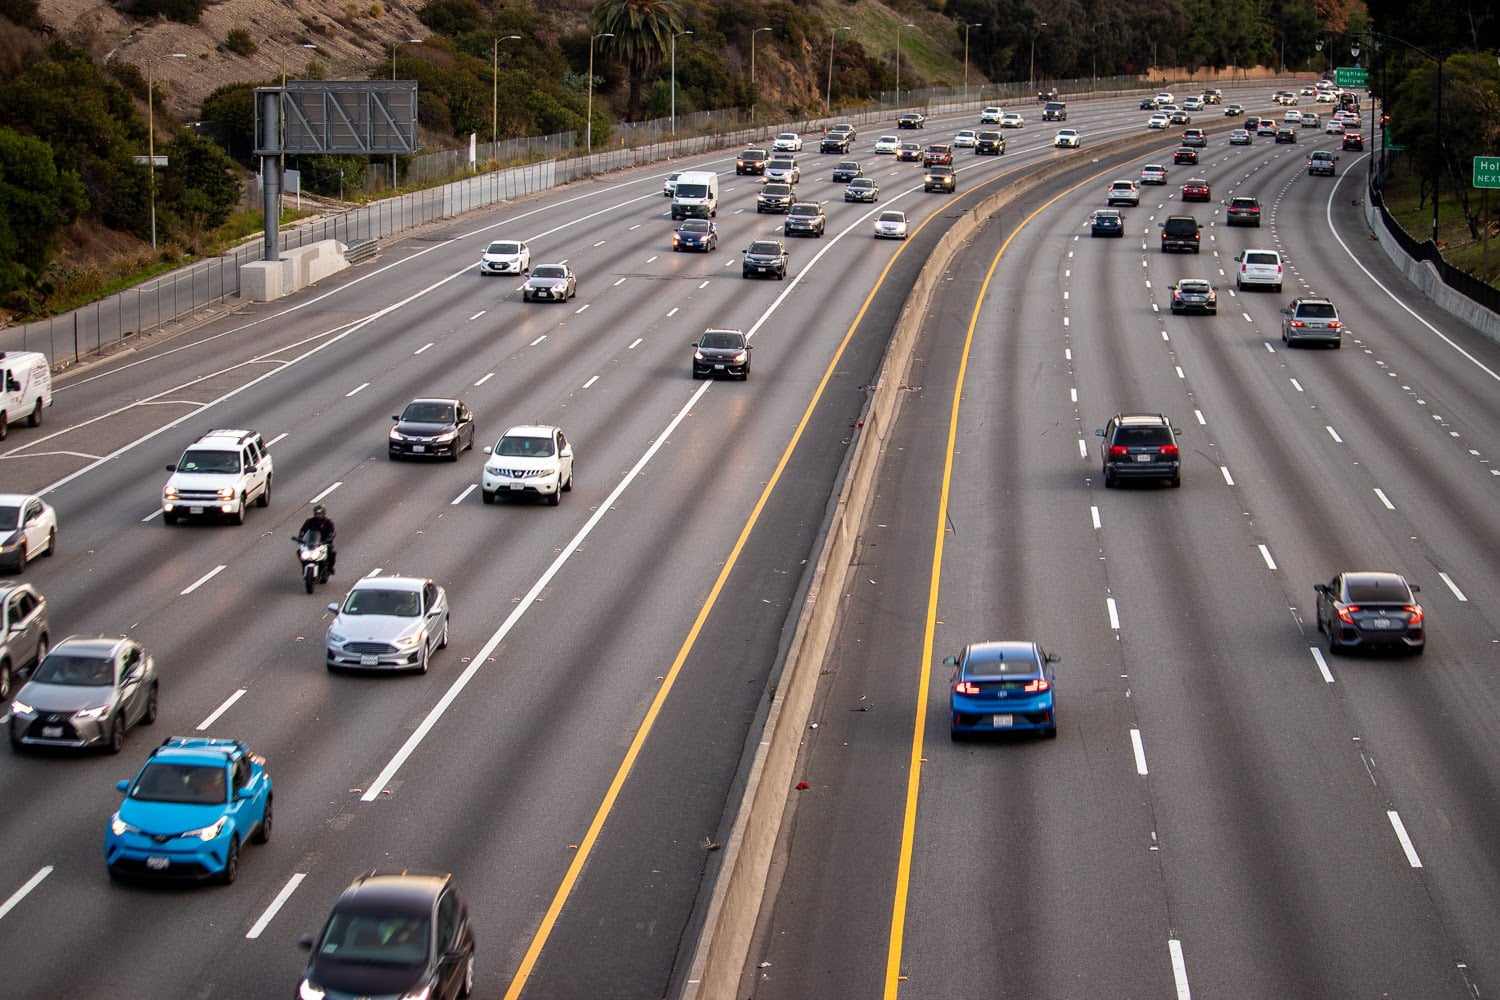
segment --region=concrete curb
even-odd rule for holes
[[[751,766],[685,983],[678,995],[683,1000],[733,1000],[738,994],[768,882],[768,877],[821,667],[834,633],[842,590],[874,488],[876,472],[903,395],[899,390],[938,283],[959,251],[1003,207],[1054,178],[1077,169],[1083,158],[1068,154],[1039,166],[1035,171],[987,197],[953,223],[922,268],[897,321],[877,384],[865,407],[863,422],[815,569]],[[1162,146],[1162,135],[1155,133],[1115,138],[1084,149],[1090,160]]]

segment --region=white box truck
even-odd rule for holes
[[[45,356],[38,352],[0,352],[0,441],[7,436],[10,423],[24,418],[31,427],[40,426],[43,408],[52,405],[52,387],[50,366]]]
[[[711,171],[686,171],[678,174],[671,209],[672,220],[694,217],[710,218],[716,217],[719,191],[716,173]]]

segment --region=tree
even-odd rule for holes
[[[662,60],[669,49],[673,35],[683,30],[684,22],[680,5],[674,0],[599,0],[590,16],[590,27],[593,34],[612,33],[613,39],[605,39],[607,51],[611,51],[626,64],[628,77],[627,117],[633,120],[640,119],[643,83],[647,71]]]
[[[160,171],[157,192],[158,211],[164,213],[169,230],[191,235],[218,227],[229,218],[240,198],[241,186],[234,172],[234,164],[223,150],[209,139],[181,129],[166,144],[157,146],[168,158],[168,166]]]
[[[210,135],[238,162],[249,166],[254,160],[253,151],[255,146],[254,125],[254,89],[258,84],[250,82],[221,85],[204,98],[200,113],[202,120],[201,128]]]
[[[88,208],[83,188],[76,174],[56,169],[51,148],[39,139],[21,135],[10,129],[0,128],[0,297],[6,297],[34,286],[55,249],[58,230]]]

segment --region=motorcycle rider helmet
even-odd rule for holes
[[[313,516],[318,517],[322,517],[326,516],[326,508],[321,504],[316,504],[313,509]]]

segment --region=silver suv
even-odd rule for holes
[[[1234,258],[1238,265],[1235,276],[1237,290],[1242,290],[1250,286],[1268,286],[1278,293],[1282,290],[1283,278],[1283,263],[1279,251],[1272,249],[1247,249]]]
[[[162,513],[165,524],[175,524],[179,518],[194,516],[221,516],[238,523],[244,523],[246,510],[252,500],[261,508],[269,505],[273,474],[272,459],[260,434],[249,430],[213,430],[189,446],[176,464],[165,466],[171,476],[163,488]]]
[[[1315,343],[1328,344],[1337,350],[1341,345],[1341,323],[1334,303],[1324,298],[1302,297],[1296,299],[1288,306],[1282,309],[1282,340],[1290,346],[1299,343]]]
[[[0,704],[7,709],[17,679],[36,665],[47,652],[50,644],[50,628],[47,618],[45,598],[28,583],[16,583],[0,588]]]

